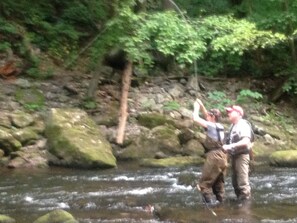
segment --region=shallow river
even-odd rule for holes
[[[201,167],[158,169],[135,168],[121,165],[117,169],[101,170],[84,170],[53,168],[45,170],[0,170],[0,214],[8,215],[23,223],[30,223],[46,213],[59,208],[68,211],[81,223],[114,222],[143,222],[147,223],[170,222],[297,222],[297,169],[259,168],[251,174],[251,181],[253,196],[250,204],[242,206],[233,201],[234,195],[230,181],[230,173],[226,179],[226,193],[227,199],[223,206],[208,209],[203,203],[199,192],[190,184],[183,184],[181,179],[189,177],[194,179],[199,177],[201,173]],[[156,208],[155,214],[150,213],[147,209],[148,204]]]

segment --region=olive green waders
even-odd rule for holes
[[[201,179],[200,177],[199,184],[200,188],[205,200],[205,202],[210,203],[212,200],[212,195],[214,194],[219,202],[223,201],[225,191],[224,186],[224,179],[226,174],[227,164],[227,154],[223,152],[221,148],[222,144],[219,142],[215,141],[208,136],[203,144],[206,151],[206,159],[203,167],[202,174]]]

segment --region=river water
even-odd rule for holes
[[[120,164],[117,169],[99,170],[84,170],[57,168],[51,168],[43,170],[12,170],[4,169],[0,170],[0,214],[8,215],[22,223],[30,223],[44,214],[56,209],[63,209],[69,212],[81,223],[142,222],[146,223],[169,222],[279,222],[297,222],[297,176],[296,169],[258,168],[251,175],[251,181],[253,197],[249,204],[242,206],[234,201],[234,196],[229,173],[226,179],[226,202],[221,206],[208,209],[203,203],[200,194],[195,188],[193,183],[182,183],[184,178],[199,178],[201,171],[201,167],[176,168],[138,168]],[[148,205],[154,206],[155,210],[154,215],[148,211]]]

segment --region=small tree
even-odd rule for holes
[[[237,20],[230,16],[210,16],[205,18],[190,22],[173,11],[157,12],[146,12],[134,13],[133,8],[136,2],[132,0],[126,0],[116,4],[115,12],[116,16],[106,24],[107,29],[103,36],[96,43],[95,48],[97,52],[105,48],[117,46],[123,49],[127,53],[128,65],[123,73],[123,79],[122,94],[128,95],[128,92],[133,68],[132,63],[142,67],[150,67],[153,63],[153,52],[159,52],[166,56],[173,56],[178,63],[184,65],[191,64],[197,60],[202,60],[206,52],[210,49],[215,53],[224,53],[224,55],[232,54],[241,56],[245,50],[274,45],[283,39],[283,35],[275,34],[269,31],[264,31],[258,30],[254,24],[245,20]],[[119,120],[119,128],[117,141],[120,145],[123,141],[125,124],[127,117],[127,97],[122,96],[121,107],[121,112]]]
[[[132,9],[134,2],[132,1],[128,1],[118,5],[120,6],[117,9],[117,16],[107,24],[108,30],[105,34],[106,43],[117,45],[121,47],[128,55],[128,62],[123,74],[121,106],[119,118],[119,125],[118,130],[117,143],[122,144],[124,137],[123,131],[124,132],[126,120],[128,115],[127,110],[127,102],[128,94],[132,72],[132,64],[135,63],[143,67],[150,67],[153,63],[152,54],[155,50],[167,56],[174,56],[176,60],[179,64],[184,64],[193,63],[194,59],[201,58],[206,49],[205,44],[202,37],[195,31],[195,29],[184,20],[178,17],[176,13],[170,11],[153,13],[143,13],[135,14]]]

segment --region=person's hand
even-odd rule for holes
[[[197,101],[197,99],[194,103],[194,110],[195,114],[197,112],[199,112],[200,106],[200,105]]]
[[[200,106],[203,106],[203,104],[201,100],[197,98],[196,101]]]
[[[227,153],[232,153],[234,150],[233,146],[229,145],[226,145],[226,144],[222,146],[224,152]]]
[[[197,101],[195,101],[193,107],[194,105],[193,118],[195,120],[197,120],[199,116],[200,105],[199,105]]]

